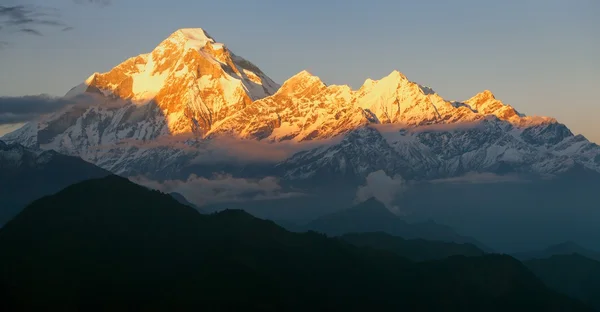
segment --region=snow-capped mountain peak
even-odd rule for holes
[[[520,114],[513,108],[509,105],[506,105],[497,99],[492,92],[488,90],[484,90],[465,102],[465,104],[469,105],[472,109],[480,113],[485,114],[490,114],[499,115],[498,117],[502,119],[509,119],[514,116],[518,116],[523,117],[524,115]]]
[[[187,28],[185,29],[180,29],[174,32],[168,39],[179,44],[184,46],[185,49],[191,49],[200,50],[205,47],[209,43],[215,43],[215,41],[204,29],[200,28]]]
[[[486,170],[507,162],[538,172],[557,172],[575,163],[600,171],[600,149],[583,138],[576,137],[565,127],[552,118],[526,116],[498,99],[491,91],[485,90],[463,102],[452,102],[444,99],[432,89],[412,81],[396,69],[379,80],[369,79],[356,91],[346,85],[329,85],[305,69],[286,80],[281,87],[262,72],[257,66],[237,55],[200,28],[176,30],[149,53],[129,58],[106,73],[95,73],[66,95],[73,98],[82,93],[92,93],[103,99],[96,105],[76,105],[32,123],[4,137],[8,141],[78,156],[117,173],[140,172],[131,169],[133,162],[147,169],[157,162],[178,169],[198,151],[189,146],[225,134],[244,139],[275,142],[323,140],[342,135],[348,138],[326,155],[343,155],[332,151],[343,148],[345,158],[329,162],[326,166],[353,166],[352,172],[363,174],[374,168],[390,170],[416,177],[423,174],[429,177],[458,175],[473,170]],[[322,156],[315,151],[289,163],[294,166],[304,162],[301,176],[309,176],[308,169],[326,165],[318,160]],[[370,135],[365,139],[356,139],[356,133]],[[379,135],[378,129],[386,128],[388,133]],[[377,166],[365,163],[377,159]]]
[[[321,89],[326,87],[319,77],[314,75],[307,71],[303,70],[285,81],[277,93],[289,95],[294,94],[299,94],[307,91],[307,89]],[[312,90],[312,92],[317,92],[317,90]]]
[[[155,134],[206,133],[220,120],[250,104],[254,100],[260,99],[275,93],[279,87],[255,65],[230,51],[224,44],[216,42],[206,31],[200,28],[177,30],[157,46],[152,52],[130,58],[106,73],[95,73],[82,84],[70,91],[67,95],[72,96],[80,92],[100,92],[106,95],[128,100],[140,106],[148,106],[147,110],[153,111],[155,122],[159,127],[153,130]]]

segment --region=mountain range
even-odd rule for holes
[[[412,81],[397,70],[378,80],[368,79],[356,90],[344,85],[327,85],[318,77],[304,70],[278,85],[255,65],[212,38],[204,29],[178,29],[149,53],[129,58],[106,73],[95,73],[67,92],[64,98],[71,103],[59,111],[42,117],[1,138],[9,144],[20,144],[30,150],[51,150],[65,155],[79,157],[94,165],[142,184],[180,195],[193,205],[219,204],[223,197],[233,199],[232,207],[242,199],[251,202],[243,207],[256,206],[257,216],[306,222],[348,207],[355,201],[375,197],[394,213],[417,219],[433,219],[482,240],[493,248],[531,250],[534,244],[546,245],[551,241],[586,238],[590,241],[600,242],[600,232],[593,222],[598,216],[596,190],[600,185],[600,147],[580,135],[576,135],[554,118],[525,115],[485,90],[464,101],[449,101],[430,88]],[[495,227],[511,228],[524,246],[514,246],[514,237],[498,237]],[[180,187],[193,182],[202,183],[202,188]],[[241,196],[226,187],[239,187]],[[210,189],[200,195],[196,189]]]
[[[525,116],[509,105],[503,103],[486,90],[463,102],[445,100],[431,89],[411,81],[397,70],[379,80],[368,79],[358,90],[336,85],[328,86],[307,71],[301,71],[279,86],[255,65],[230,51],[226,45],[217,42],[202,29],[182,29],[175,32],[149,53],[129,58],[108,72],[94,74],[66,94],[68,99],[83,94],[99,94],[98,104],[85,107],[74,105],[4,136],[3,140],[79,156],[115,173],[128,175],[141,174],[167,178],[177,177],[172,171],[193,165],[207,143],[225,135],[240,139],[273,142],[296,142],[317,141],[326,145],[278,160],[277,173],[287,179],[306,179],[324,172],[362,177],[376,170],[384,170],[390,175],[399,174],[408,178],[426,179],[459,176],[472,171],[494,172],[500,170],[552,175],[567,171],[577,165],[600,172],[600,148],[580,135],[575,135],[564,125],[552,118]]]

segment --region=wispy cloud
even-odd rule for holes
[[[43,36],[43,34],[39,31],[35,29],[29,28],[23,28],[19,30],[21,32],[38,36]]]
[[[68,32],[74,28],[61,19],[60,11],[56,8],[32,5],[18,4],[20,5],[0,5],[0,31],[4,32],[28,34],[38,36],[44,36],[44,29],[53,28]],[[73,3],[80,4],[89,4],[103,7],[111,4],[111,0],[73,0]],[[0,49],[7,45],[0,42]]]
[[[5,31],[19,32],[39,36],[44,35],[39,28],[44,26],[49,27],[55,27],[62,28],[69,27],[64,22],[60,20],[60,16],[59,11],[53,8],[27,5],[18,5],[12,6],[0,5],[0,30]]]
[[[282,161],[299,152],[309,150],[323,146],[337,143],[341,141],[342,137],[321,140],[298,142],[288,141],[276,142],[260,141],[248,139],[242,139],[226,135],[221,135],[216,139],[208,141],[203,153],[199,154],[191,163],[208,164],[224,162],[238,162],[243,163],[247,162],[254,163],[272,163]]]
[[[396,197],[405,191],[408,186],[407,182],[400,176],[389,177],[382,169],[378,171],[372,172],[366,177],[366,183],[358,188],[356,195],[355,202],[362,202],[371,198],[375,198],[382,203],[392,212],[399,215],[401,212],[400,208],[394,204]]]

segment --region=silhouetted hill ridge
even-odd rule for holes
[[[339,237],[342,240],[357,246],[362,246],[391,251],[403,257],[416,261],[423,261],[441,259],[457,255],[470,256],[482,256],[486,253],[474,245],[469,243],[462,244],[439,241],[431,241],[420,239],[415,239],[407,240],[400,237],[396,237],[383,232],[371,232],[369,233],[352,233],[343,235]]]
[[[414,311],[517,310],[523,308],[550,311],[589,311],[582,304],[547,289],[519,262],[507,256],[457,257],[417,264],[388,251],[356,247],[314,232],[304,234],[288,232],[271,221],[260,220],[241,210],[229,210],[205,216],[194,209],[181,204],[171,196],[136,185],[124,178],[109,176],[72,185],[53,195],[36,200],[0,230],[0,290],[0,302],[9,310],[36,310],[51,307],[65,311],[78,310],[144,310],[159,311],[180,309],[289,311],[322,310],[365,310],[375,307],[382,311],[410,310]]]
[[[585,248],[575,242],[571,241],[567,241],[559,244],[552,245],[542,250],[536,251],[516,253],[513,255],[518,259],[523,260],[538,259],[542,259],[551,257],[557,255],[564,255],[579,254],[591,259],[598,261],[600,261],[600,252],[599,252]]]

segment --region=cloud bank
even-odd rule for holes
[[[362,202],[374,197],[376,199],[382,203],[392,212],[396,214],[401,214],[400,208],[394,204],[395,198],[407,189],[407,183],[403,178],[397,175],[393,177],[388,176],[382,169],[378,171],[372,172],[366,177],[366,184],[358,188],[356,195],[355,202]]]
[[[101,100],[98,96],[90,94],[83,94],[73,98],[52,97],[45,95],[40,95],[16,97],[0,97],[0,125],[7,124],[11,124],[27,122],[33,120],[42,115],[56,112],[69,105],[92,105],[97,103]]]
[[[213,203],[244,201],[263,200],[294,197],[304,195],[299,193],[285,192],[280,185],[278,179],[274,177],[267,177],[260,179],[251,179],[237,178],[227,174],[216,174],[210,179],[191,174],[186,181],[178,180],[168,180],[161,183],[141,177],[134,177],[130,178],[131,181],[141,185],[167,193],[177,192],[184,196],[190,202],[200,207],[201,206]]]
[[[209,140],[203,148],[203,153],[199,155],[191,162],[197,164],[210,164],[226,162],[247,163],[270,163],[282,161],[299,152],[313,149],[319,147],[336,143],[341,141],[342,137],[338,137],[330,139],[322,140],[298,142],[294,141],[283,141],[279,142],[259,141],[252,139],[242,139],[227,135],[222,135],[213,140]]]
[[[441,183],[464,184],[483,184],[515,182],[526,182],[528,181],[519,176],[514,174],[500,175],[494,173],[484,172],[480,173],[476,172],[469,172],[462,176],[431,180],[430,183],[438,184]]]

